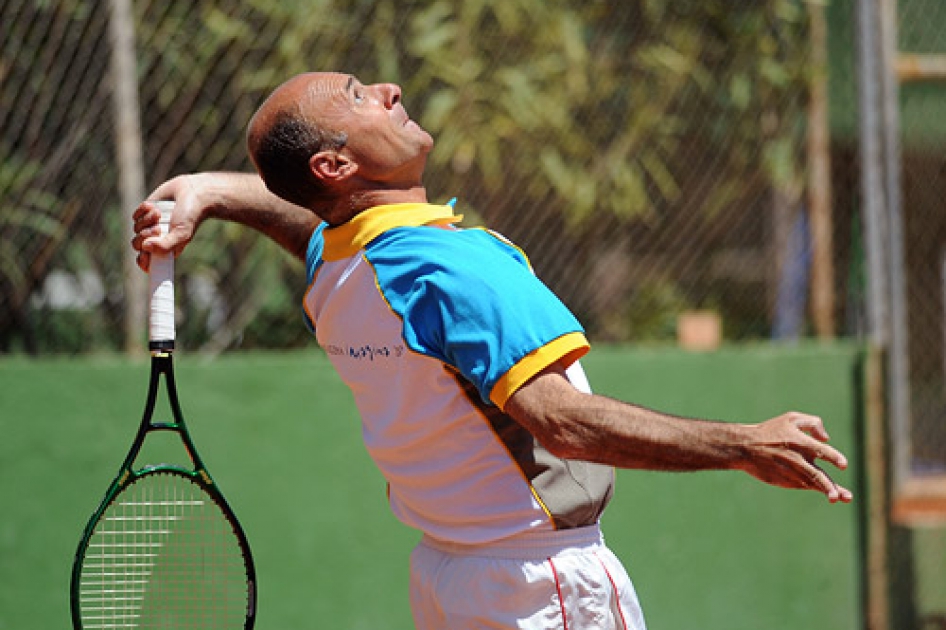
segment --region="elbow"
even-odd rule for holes
[[[550,444],[539,440],[550,454],[559,459],[566,460],[574,460],[593,461],[593,457],[589,456],[589,451],[572,442],[563,441],[555,442]]]
[[[593,460],[594,447],[593,449],[594,437],[579,424],[563,419],[544,421],[541,431],[533,431],[534,437],[550,454],[560,459],[579,460]]]
[[[587,414],[584,409],[588,401],[587,395],[576,391],[561,372],[549,372],[538,377],[521,388],[506,401],[504,411],[533,436],[540,445],[552,455],[560,459],[587,460],[595,442],[598,438],[587,421]]]
[[[543,448],[556,458],[563,459],[575,459],[577,454],[577,450],[572,442],[565,437],[560,435],[554,435],[546,434],[544,435],[534,435],[535,438]]]

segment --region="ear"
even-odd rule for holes
[[[323,151],[310,156],[309,163],[310,172],[318,179],[328,184],[342,181],[353,175],[358,169],[357,164],[344,154],[334,151]]]

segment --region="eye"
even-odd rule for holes
[[[353,96],[353,100],[355,104],[359,105],[364,103],[366,99],[365,95],[360,91],[355,91]]]

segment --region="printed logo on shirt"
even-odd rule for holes
[[[324,347],[327,354],[335,356],[346,356],[353,359],[361,361],[372,361],[389,358],[400,358],[404,353],[405,347],[401,345],[387,346],[388,345],[377,346],[369,344],[358,346],[350,346],[346,349],[337,345],[329,344]]]

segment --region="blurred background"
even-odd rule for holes
[[[245,123],[268,92],[295,73],[317,69],[352,72],[365,82],[399,82],[408,112],[437,139],[428,167],[427,190],[435,203],[454,197],[467,225],[487,224],[524,247],[538,273],[583,321],[593,342],[704,350],[737,345],[853,344],[870,356],[877,374],[862,403],[880,417],[882,437],[864,457],[878,484],[874,558],[888,583],[897,583],[902,558],[916,553],[912,528],[939,531],[946,519],[946,46],[946,4],[941,0],[582,0],[426,0],[0,0],[0,358],[139,353],[144,346],[145,277],[133,264],[129,215],[149,191],[171,176],[199,170],[250,169],[244,146]],[[268,241],[235,226],[207,223],[178,266],[178,336],[185,349],[210,355],[243,350],[291,350],[314,345],[300,319],[303,270]],[[883,612],[867,618],[875,628],[889,621]]]

